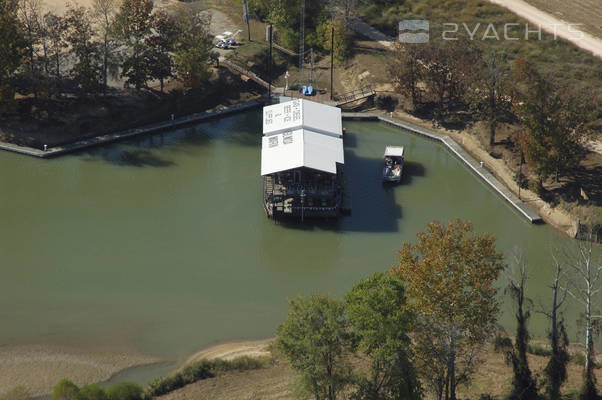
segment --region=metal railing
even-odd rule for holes
[[[367,97],[375,95],[376,93],[370,86],[365,86],[358,89],[352,91],[337,95],[333,96],[333,100],[339,105],[347,103]]]

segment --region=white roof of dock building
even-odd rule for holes
[[[341,110],[336,107],[314,102],[304,99],[293,99],[293,100],[264,107],[263,112],[263,135],[271,135],[293,130],[298,129],[309,129],[315,132],[318,132],[337,137],[343,137],[342,125]]]
[[[263,136],[262,141],[261,176],[301,167],[305,167],[329,173],[336,174],[336,163],[344,164],[344,154],[342,138],[305,129],[299,129]]]

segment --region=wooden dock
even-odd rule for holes
[[[491,173],[478,162],[456,142],[450,137],[412,123],[394,118],[376,114],[360,113],[344,113],[342,115],[343,119],[381,121],[390,125],[407,130],[411,132],[436,141],[440,142],[491,187],[509,204],[531,223],[541,222],[542,218],[534,211],[529,207]]]

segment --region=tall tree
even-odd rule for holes
[[[99,34],[102,40],[102,51],[103,65],[102,69],[103,81],[103,90],[106,92],[109,67],[112,63],[114,61],[112,41],[112,37],[115,14],[117,9],[117,0],[93,0],[92,5],[92,15],[99,29]]]
[[[602,316],[595,313],[595,301],[602,289],[602,259],[595,254],[593,243],[595,241],[593,229],[589,230],[588,240],[578,242],[573,250],[568,252],[565,257],[565,261],[572,271],[571,287],[568,292],[584,308],[583,319],[585,334],[583,343],[585,350],[584,383],[580,395],[581,400],[597,400],[596,378],[594,373],[595,365],[595,355],[594,336],[600,332],[600,323]]]
[[[23,60],[26,44],[21,25],[18,16],[18,9],[19,5],[18,0],[0,0],[0,114],[14,111],[14,81],[15,75]]]
[[[186,86],[194,88],[199,86],[209,79],[211,75],[210,67],[210,63],[212,59],[212,44],[209,34],[210,16],[205,14],[196,13],[194,14],[180,14],[178,17],[180,33],[175,48],[175,60],[177,75],[179,79],[183,81]]]
[[[566,300],[568,292],[566,285],[566,272],[563,263],[554,255],[555,267],[555,274],[550,288],[551,292],[551,305],[540,310],[550,321],[550,327],[549,334],[551,349],[551,354],[550,359],[544,371],[546,378],[546,392],[551,400],[560,400],[561,396],[560,388],[567,378],[567,365],[569,360],[568,345],[568,336],[565,329],[564,321],[560,312]]]
[[[495,138],[496,128],[499,122],[510,113],[511,104],[508,100],[509,94],[508,85],[509,71],[506,67],[506,62],[504,57],[492,51],[483,56],[483,61],[476,64],[478,73],[473,92],[474,96],[474,107],[477,114],[487,122],[489,126],[489,145],[495,145]]]
[[[152,34],[145,39],[146,44],[144,54],[145,61],[149,67],[149,78],[160,80],[160,91],[163,92],[165,79],[171,77],[173,73],[173,62],[170,53],[174,51],[177,40],[181,32],[175,20],[169,15],[162,10],[154,14]]]
[[[398,43],[395,48],[394,55],[391,62],[387,66],[387,70],[398,92],[411,98],[412,106],[415,107],[421,100],[421,89],[419,85],[424,75],[424,66],[421,61],[422,55],[422,46],[415,44],[406,44]]]
[[[458,219],[448,225],[432,222],[427,225],[426,231],[417,234],[418,242],[414,244],[405,243],[399,253],[399,266],[392,269],[405,283],[408,307],[416,313],[415,335],[418,369],[431,384],[439,399],[455,400],[457,386],[466,382],[474,369],[478,352],[494,329],[498,307],[494,283],[503,269],[502,255],[495,250],[495,237],[485,234],[476,236],[470,223]]]
[[[334,19],[325,19],[316,29],[317,40],[319,45],[326,51],[330,52],[332,48],[332,30],[334,27],[334,55],[337,60],[341,62],[347,60],[350,55],[353,44],[352,34],[351,30],[347,27],[342,19],[338,18]]]
[[[30,84],[35,97],[37,98],[42,85],[43,78],[44,56],[39,51],[44,37],[42,27],[41,0],[19,0],[19,18],[27,48],[25,62],[26,68],[24,74]]]
[[[341,301],[324,295],[313,295],[306,298],[300,297],[290,301],[288,313],[284,321],[278,328],[276,344],[289,361],[293,369],[301,374],[301,382],[305,390],[312,394],[316,400],[335,400],[351,380],[351,369],[345,357],[349,344],[348,322],[345,313],[345,306]]]
[[[48,11],[44,16],[44,21],[48,38],[48,57],[51,65],[50,69],[55,81],[54,89],[56,94],[60,96],[61,88],[61,81],[62,77],[61,72],[61,67],[64,61],[64,54],[67,44],[65,37],[67,30],[67,22],[65,18]]]
[[[149,67],[145,62],[144,54],[145,50],[145,38],[150,34],[152,25],[153,18],[152,14],[153,6],[152,0],[124,0],[116,17],[116,32],[128,49],[123,62],[121,76],[127,78],[125,83],[126,87],[131,85],[139,90],[146,87],[149,79]]]
[[[371,365],[370,372],[360,375],[356,398],[367,399],[390,400],[397,399],[416,400],[421,398],[421,389],[417,374],[412,362],[411,342],[408,336],[412,321],[412,313],[407,309],[403,285],[399,279],[389,274],[377,273],[357,283],[345,297],[349,319],[357,349],[369,358]]]
[[[506,353],[507,361],[513,366],[513,381],[512,390],[510,396],[510,400],[533,400],[537,399],[537,385],[529,367],[527,356],[528,342],[529,342],[528,323],[531,313],[532,302],[526,295],[526,289],[528,278],[528,267],[525,259],[522,253],[517,251],[514,255],[513,267],[508,278],[508,285],[507,290],[515,303],[515,315],[517,324],[514,348],[510,350]]]
[[[574,169],[584,157],[585,153],[584,143],[591,132],[586,125],[594,104],[592,97],[587,91],[574,92],[568,88],[558,86],[551,78],[540,74],[534,64],[524,59],[517,59],[513,70],[514,86],[514,101],[513,108],[522,121],[525,131],[522,142],[527,160],[532,164],[539,178],[540,187],[545,179],[553,173],[556,179]]]
[[[83,7],[68,7],[65,16],[68,28],[66,39],[76,60],[71,73],[79,88],[86,94],[93,94],[98,92],[101,88],[102,76],[100,50],[99,43],[94,40],[94,32],[91,17],[89,11]]]

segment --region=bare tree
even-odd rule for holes
[[[564,321],[560,313],[568,294],[566,270],[563,264],[560,260],[557,254],[553,254],[553,259],[556,267],[554,277],[550,287],[552,300],[551,304],[549,308],[541,305],[538,312],[546,316],[550,321],[550,329],[549,334],[551,349],[551,357],[545,369],[545,373],[547,377],[546,390],[550,400],[559,400],[561,397],[560,389],[562,385],[567,378],[567,364],[569,360],[568,345],[568,337],[564,325]]]
[[[584,383],[581,395],[581,399],[597,399],[596,381],[594,371],[595,366],[594,345],[594,336],[599,327],[599,322],[602,318],[602,315],[598,315],[594,314],[594,300],[602,290],[602,259],[594,254],[594,246],[593,248],[594,236],[593,229],[590,228],[588,240],[579,241],[573,250],[567,253],[565,256],[567,264],[571,269],[574,275],[569,288],[568,293],[584,307],[584,316],[583,320],[585,332],[584,343],[585,352]]]
[[[478,79],[475,79],[475,89],[473,92],[473,107],[478,115],[488,123],[490,132],[489,139],[490,146],[495,144],[495,133],[498,122],[510,113],[511,105],[509,98],[509,90],[507,86],[509,74],[505,58],[494,52],[492,51],[484,55],[482,62],[478,63]]]
[[[67,27],[66,19],[51,12],[49,12],[44,15],[44,24],[46,28],[47,36],[49,44],[48,47],[48,59],[51,64],[51,75],[53,75],[55,80],[54,88],[57,95],[60,95],[61,87],[61,66],[63,61],[64,51],[66,49],[67,45],[65,38]]]
[[[42,33],[42,27],[41,0],[20,0],[19,5],[18,13],[25,39],[27,49],[25,61],[27,76],[31,83],[34,96],[37,97],[40,85],[41,69],[40,69],[43,58],[39,53],[40,47],[44,36]]]
[[[526,295],[526,290],[528,278],[528,266],[525,258],[523,252],[519,250],[515,250],[513,263],[508,275],[509,282],[507,290],[515,302],[517,327],[514,347],[506,352],[507,361],[512,365],[514,374],[512,391],[509,398],[513,400],[529,400],[537,398],[537,386],[528,364],[527,355],[529,336],[527,325],[531,314],[532,302]]]
[[[109,66],[112,59],[111,34],[112,34],[114,18],[117,10],[117,0],[93,0],[92,7],[92,16],[99,29],[98,33],[101,37],[102,43],[103,70],[102,68],[103,82],[103,91],[106,91],[107,85],[107,78]]]
[[[398,92],[412,98],[412,106],[416,107],[417,103],[421,101],[421,91],[419,84],[424,75],[424,64],[421,62],[422,52],[420,45],[412,44],[404,44],[398,43],[395,48],[394,57],[387,67],[388,72],[393,81]]]

